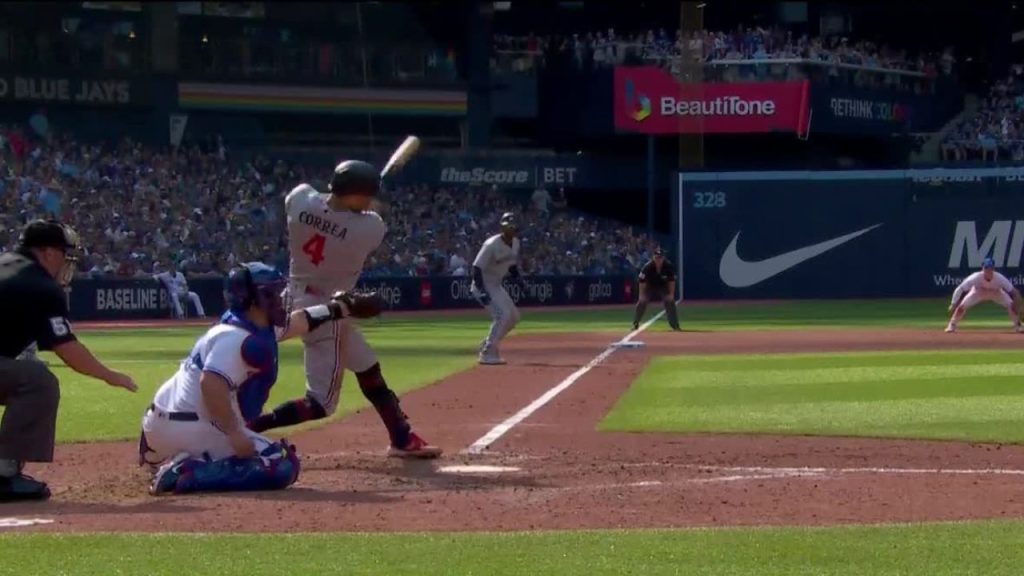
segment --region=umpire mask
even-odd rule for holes
[[[70,284],[74,277],[81,247],[80,237],[74,229],[55,220],[36,220],[29,223],[24,229],[19,239],[19,250],[37,250],[59,252],[61,256],[60,264],[55,273],[49,266],[55,266],[54,262],[47,257],[48,262],[48,269],[60,285],[65,287]]]
[[[63,226],[66,245],[64,248],[64,262],[58,274],[57,280],[60,285],[66,287],[72,282],[77,268],[81,246],[79,236],[75,230],[69,226],[65,225]]]

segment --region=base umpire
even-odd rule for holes
[[[653,257],[642,267],[638,277],[639,284],[638,299],[635,310],[633,325],[634,330],[638,329],[640,322],[644,315],[648,302],[663,302],[669,324],[674,331],[680,331],[675,300],[676,273],[671,263],[665,260],[663,250],[659,248],[654,251]]]
[[[53,460],[55,428],[60,395],[58,379],[43,362],[33,359],[17,359],[20,354],[34,345],[41,350],[51,350],[75,371],[104,381],[113,386],[135,391],[136,385],[129,376],[109,369],[100,362],[77,339],[68,320],[68,308],[64,289],[73,278],[79,247],[78,234],[71,228],[53,220],[36,220],[25,226],[15,251],[0,254],[0,318],[5,318],[5,328],[0,333],[0,403],[5,409],[0,426],[0,502],[23,500],[42,500],[51,496],[47,485],[21,473],[25,462],[49,462]]]

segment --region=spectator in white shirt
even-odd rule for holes
[[[465,275],[465,269],[467,265],[467,260],[457,253],[453,252],[450,257],[448,270],[451,275],[460,276],[456,272],[457,270],[462,269],[464,273],[460,275]]]

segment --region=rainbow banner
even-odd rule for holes
[[[298,86],[188,83],[178,83],[178,102],[180,107],[188,109],[219,109],[271,111],[305,113],[363,114],[465,116],[467,108],[467,98],[465,92],[453,91],[329,88]]]

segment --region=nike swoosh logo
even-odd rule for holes
[[[738,231],[726,249],[721,259],[719,272],[723,283],[734,288],[742,288],[752,286],[771,278],[810,259],[820,255],[841,245],[882,226],[882,222],[873,226],[832,239],[756,262],[742,260],[737,253],[737,245],[740,235]]]

